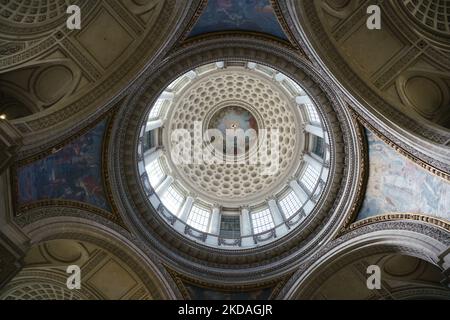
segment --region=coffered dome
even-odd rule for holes
[[[300,224],[314,208],[328,179],[330,158],[329,137],[315,105],[299,84],[286,75],[271,68],[254,62],[234,61],[220,61],[192,69],[168,85],[152,107],[146,123],[142,130],[139,167],[152,204],[175,229],[206,245],[221,246],[226,249],[246,248],[267,243],[286,234]]]
[[[203,74],[186,88],[175,87],[174,90],[183,93],[168,112],[168,124],[164,140],[169,149],[173,150],[173,144],[168,141],[173,131],[182,129],[194,132],[195,125],[199,124],[202,129],[219,129],[223,135],[234,126],[243,130],[254,129],[256,134],[264,130],[275,132],[279,137],[279,154],[266,152],[256,164],[249,161],[230,161],[226,164],[209,164],[211,165],[189,163],[174,167],[181,179],[209,201],[221,203],[228,206],[245,205],[265,198],[284,180],[291,170],[295,171],[299,163],[294,164],[294,156],[299,155],[299,150],[304,141],[304,137],[296,125],[302,123],[299,109],[294,107],[293,100],[278,84],[270,79],[270,73],[275,74],[274,70],[266,69],[267,75],[261,74],[241,66],[232,66],[225,69],[216,69],[214,65],[210,65],[212,69]],[[266,172],[272,159],[274,163],[274,172]],[[201,152],[201,144],[192,151]]]
[[[181,48],[164,62],[147,71],[136,85],[114,122],[109,154],[113,162],[109,174],[121,217],[142,241],[154,247],[170,263],[206,278],[227,274],[238,282],[256,271],[265,279],[281,268],[287,272],[332,237],[355,212],[354,202],[346,200],[359,198],[362,185],[361,133],[354,123],[343,102],[314,69],[310,62],[277,45],[246,37],[235,36],[232,47],[217,38]],[[204,265],[212,266],[211,273],[204,275]],[[258,139],[244,138],[255,135]],[[225,134],[231,130],[231,137]]]
[[[421,25],[426,28],[442,35],[449,36],[450,34],[450,1],[446,0],[440,0],[436,1],[428,0],[402,0],[403,5],[408,12],[412,19],[413,19]]]

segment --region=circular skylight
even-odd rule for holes
[[[330,156],[329,138],[319,111],[301,86],[284,74],[266,66],[251,62],[229,61],[204,65],[187,72],[167,86],[151,108],[146,124],[142,129],[138,154],[140,175],[151,204],[169,225],[188,238],[206,245],[226,249],[244,249],[267,244],[287,234],[301,224],[315,208],[328,179]]]

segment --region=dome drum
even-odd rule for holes
[[[214,265],[217,272],[225,272],[221,263],[228,261],[225,268],[229,270],[230,264],[243,271],[237,277],[244,276],[251,266],[262,265],[268,277],[276,264],[287,267],[320,243],[325,235],[331,236],[353,213],[349,202],[340,201],[342,197],[358,197],[361,157],[345,159],[351,150],[360,149],[357,129],[340,100],[306,61],[300,62],[285,51],[282,56],[278,48],[236,38],[237,48],[226,47],[214,42],[177,52],[163,68],[149,72],[144,84],[125,102],[128,106],[118,118],[116,124],[119,128],[113,148],[119,151],[113,170],[124,218],[131,228],[135,228],[145,242],[151,243],[167,257],[168,263],[174,263],[203,277],[202,264]],[[193,138],[196,121],[201,129],[253,129],[259,133],[264,129],[279,129],[280,165],[273,175],[260,175],[258,165],[231,163],[212,164],[208,162],[178,165],[173,160],[173,132],[180,129],[187,138]],[[200,139],[199,149],[208,144]],[[188,146],[194,153],[195,145]],[[129,159],[136,159],[133,166]],[[271,257],[279,257],[276,263]],[[254,57],[267,57],[261,60]]]

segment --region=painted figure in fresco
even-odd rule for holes
[[[224,139],[223,148],[223,154],[232,155],[244,154],[249,151],[252,146],[250,143],[250,139],[246,138],[245,145],[242,146],[238,145],[237,140],[232,134],[228,136],[229,131],[233,132],[233,130],[243,130],[244,133],[248,133],[252,129],[256,138],[258,131],[258,127],[256,119],[250,112],[243,108],[239,107],[227,107],[218,111],[212,118],[209,124],[209,129],[216,129],[220,131]]]

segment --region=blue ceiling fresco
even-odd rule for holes
[[[269,0],[209,0],[207,6],[194,27],[189,36],[195,36],[212,32],[229,31],[247,31],[265,33],[287,41],[287,38],[280,25]]]
[[[111,212],[111,209],[106,198],[102,178],[102,145],[107,121],[105,120],[92,129],[87,133],[70,143],[58,151],[40,160],[19,168],[17,173],[18,189],[18,204],[21,206],[44,200],[69,200],[86,203]]]

